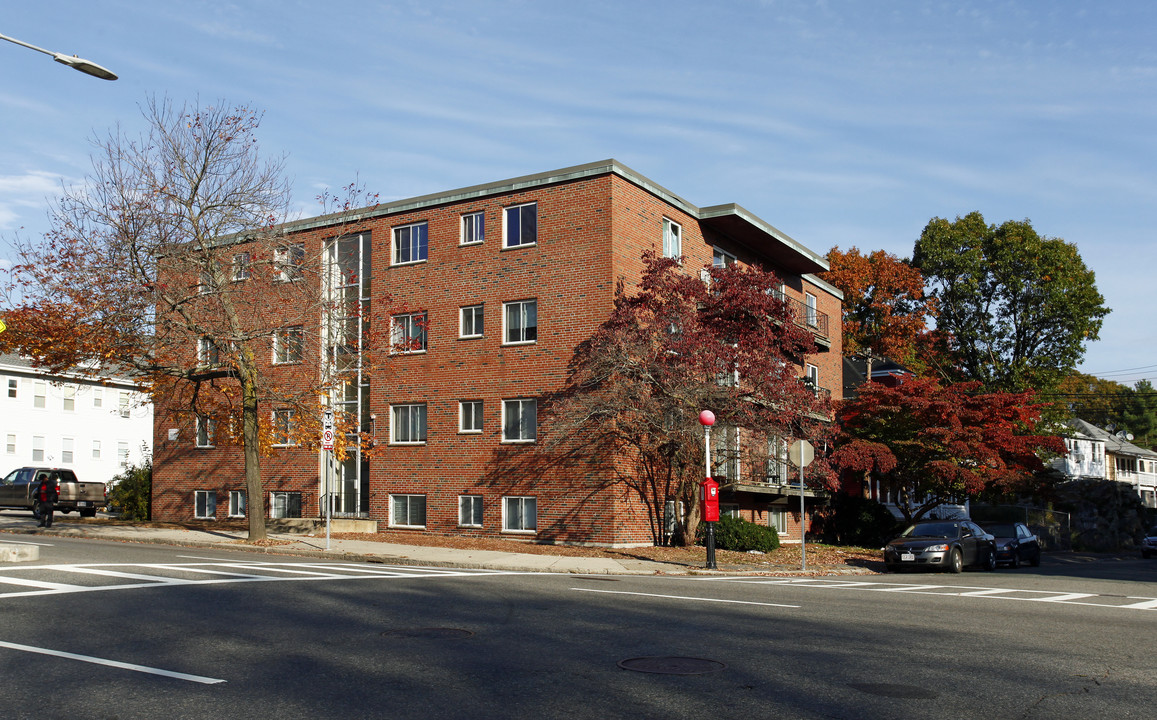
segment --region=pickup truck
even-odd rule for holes
[[[107,491],[104,483],[79,481],[73,471],[69,469],[42,467],[24,467],[15,470],[6,475],[0,483],[0,508],[22,508],[31,510],[34,516],[38,517],[37,504],[34,499],[34,493],[40,473],[47,473],[58,487],[59,498],[55,504],[55,509],[65,514],[77,509],[82,517],[94,517],[98,509],[107,506]]]

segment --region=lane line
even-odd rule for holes
[[[21,651],[51,656],[144,673],[158,675],[203,684],[216,684],[225,683],[227,680],[194,675],[145,666],[89,656],[0,641],[0,647]]]
[[[586,592],[621,595],[641,596],[654,598],[698,601],[705,602],[773,607],[799,609],[800,605],[793,605],[774,603],[732,600],[725,599],[670,595],[622,591],[616,591],[599,589],[574,587],[570,590]]]

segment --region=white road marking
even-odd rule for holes
[[[575,591],[621,595],[641,596],[655,598],[685,600],[718,603],[750,605],[798,609],[800,605],[793,605],[774,603],[732,600],[727,599],[669,595],[649,593],[621,591],[574,587],[570,589]]]
[[[203,684],[217,684],[226,682],[225,680],[183,673],[96,657],[77,654],[0,641],[0,647],[27,652],[52,656],[145,673],[163,676]]]

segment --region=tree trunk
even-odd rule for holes
[[[242,440],[246,486],[247,506],[246,510],[249,522],[249,541],[254,542],[268,539],[264,514],[264,500],[260,469],[257,384],[256,371],[252,364],[252,358],[246,356],[241,363],[241,378],[243,398],[242,409]]]

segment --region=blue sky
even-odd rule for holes
[[[1157,242],[1157,2],[1048,2],[735,0],[723,3],[529,0],[399,2],[263,0],[160,2],[44,0],[10,4],[0,21],[0,33],[105,65],[121,77],[113,83],[91,78],[8,42],[0,44],[0,237],[42,235],[48,198],[87,174],[92,141],[118,124],[132,132],[142,127],[139,105],[152,94],[183,102],[243,104],[265,112],[260,138],[265,153],[284,154],[302,212],[314,215],[318,193],[358,180],[387,201],[614,157],[700,207],[735,201],[821,254],[833,246],[883,249],[906,258],[928,219],[981,211],[989,222],[1029,218],[1038,232],[1077,243],[1112,311],[1081,370],[1128,384],[1156,376]],[[0,242],[0,264],[11,258],[10,246]]]

